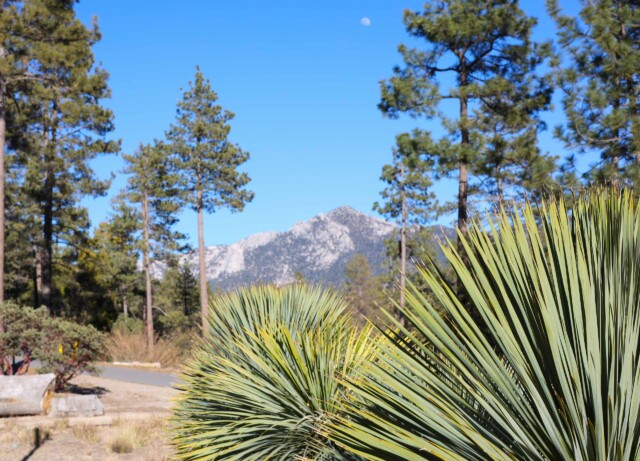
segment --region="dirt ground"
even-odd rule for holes
[[[130,383],[83,375],[73,380],[73,392],[84,393],[98,393],[105,408],[105,416],[86,418],[56,418],[47,416],[0,418],[0,461],[162,461],[170,459],[172,453],[167,443],[167,419],[172,402],[178,391],[168,388]]]

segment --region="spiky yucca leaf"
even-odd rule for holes
[[[294,284],[282,289],[267,285],[252,286],[217,295],[211,299],[208,315],[208,322],[204,336],[207,346],[222,354],[231,353],[233,343],[247,341],[261,329],[279,325],[288,325],[293,333],[297,331],[307,332],[319,329],[343,332],[348,306],[343,298],[338,293],[317,287],[304,284]]]
[[[422,273],[438,302],[432,304],[414,289],[409,289],[406,315],[411,328],[402,330],[408,339],[401,341],[391,335],[382,343],[378,361],[350,382],[360,400],[352,405],[352,418],[336,418],[329,434],[338,443],[371,460],[601,460],[630,461],[640,459],[640,368],[638,361],[640,334],[640,211],[630,192],[598,192],[582,198],[568,211],[562,201],[541,206],[540,226],[532,208],[526,205],[518,215],[501,214],[489,222],[489,232],[476,224],[463,240],[470,262],[467,269],[453,246],[444,249],[464,287],[469,300],[486,325],[478,325],[437,273]]]
[[[266,287],[244,289],[218,299],[210,307],[210,323],[206,337],[191,361],[182,372],[182,392],[174,411],[173,441],[179,458],[191,460],[333,460],[354,460],[360,459],[338,448],[319,433],[328,413],[341,414],[342,395],[346,392],[338,379],[338,375],[350,375],[372,355],[371,331],[355,332],[344,312],[344,303],[339,296],[319,289],[296,285],[282,288]]]

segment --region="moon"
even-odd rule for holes
[[[366,17],[363,17],[360,21],[360,22],[363,26],[367,27],[371,25],[371,21],[370,18]]]

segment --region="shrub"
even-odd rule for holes
[[[328,413],[341,414],[340,403],[346,390],[337,379],[338,375],[352,373],[370,357],[373,349],[369,329],[359,333],[352,329],[350,320],[344,315],[346,305],[339,295],[298,284],[282,288],[266,287],[247,288],[212,299],[209,306],[209,324],[193,358],[182,371],[180,388],[182,393],[173,412],[173,443],[180,459],[257,461],[261,460],[324,459],[341,460],[358,459],[333,444],[319,433]]]
[[[195,317],[190,317],[179,311],[171,311],[160,316],[158,320],[159,326],[158,330],[165,336],[187,332],[195,330],[196,324]]]
[[[358,398],[351,403],[352,419],[336,416],[329,436],[338,443],[370,460],[424,459],[509,460],[640,460],[640,407],[639,403],[640,367],[637,354],[640,343],[640,210],[629,192],[599,192],[579,199],[571,211],[562,201],[541,207],[539,222],[532,207],[526,205],[517,216],[503,212],[489,220],[489,230],[485,232],[477,222],[462,240],[470,262],[466,267],[454,247],[444,249],[464,288],[465,297],[479,317],[472,316],[437,272],[421,273],[438,302],[431,304],[416,289],[408,288],[407,329],[398,324],[406,338],[390,335],[380,343],[381,358],[349,382]]]
[[[92,364],[103,356],[106,336],[90,325],[85,326],[64,319],[50,317],[45,320],[43,331],[43,340],[38,349],[37,356],[42,363],[41,372],[51,372],[55,374],[55,391],[63,390],[69,381],[82,372],[97,373],[97,368]]]
[[[38,350],[42,342],[43,326],[48,314],[46,308],[35,309],[23,307],[10,303],[0,304],[0,318],[4,326],[4,332],[0,334],[0,366],[3,375],[22,374],[27,372],[34,352]]]
[[[111,331],[114,332],[126,334],[142,334],[144,329],[144,325],[142,321],[129,316],[124,316],[121,313],[111,327]]]
[[[18,374],[26,372],[32,359],[36,358],[41,361],[40,372],[53,372],[55,376],[55,389],[60,390],[65,387],[66,383],[82,371],[95,372],[92,362],[99,359],[104,349],[104,335],[91,326],[83,326],[61,318],[50,317],[46,308],[34,309],[6,303],[0,306],[0,318],[4,320],[5,332],[0,335],[0,357],[3,374]],[[12,364],[21,359],[22,365],[17,368]]]

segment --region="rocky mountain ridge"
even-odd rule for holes
[[[343,206],[296,224],[289,231],[259,233],[229,245],[210,246],[206,248],[206,272],[208,281],[215,287],[226,290],[242,285],[257,283],[287,284],[295,280],[296,274],[301,274],[307,281],[338,286],[344,281],[345,265],[357,253],[364,254],[368,259],[374,272],[379,272],[383,269],[384,255],[384,241],[395,229],[394,225],[383,220],[366,215],[347,206]],[[197,255],[195,252],[184,257],[188,265],[197,273]]]

